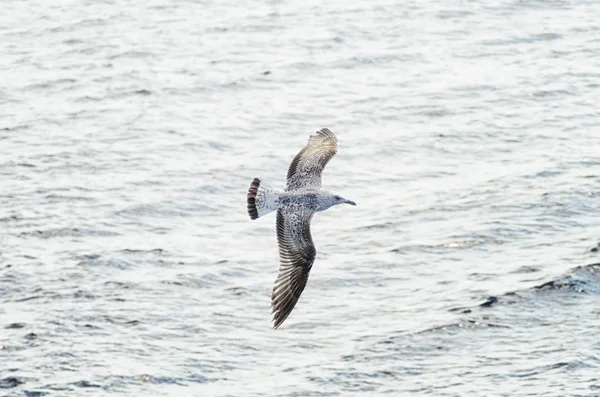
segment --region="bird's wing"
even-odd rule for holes
[[[309,187],[320,188],[322,171],[331,158],[337,153],[337,145],[338,141],[333,132],[326,128],[318,131],[316,135],[310,136],[308,143],[294,158],[288,170],[286,191],[291,191]]]
[[[278,275],[272,293],[272,311],[274,315],[274,329],[278,328],[291,313],[307,283],[309,273],[315,259],[316,251],[310,233],[310,223],[314,212],[303,211],[297,212],[282,207],[277,214],[277,234],[279,247],[280,265]]]

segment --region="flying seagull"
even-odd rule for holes
[[[276,227],[279,249],[280,267],[271,298],[272,313],[274,314],[274,329],[278,328],[291,313],[307,283],[309,273],[314,262],[316,254],[310,231],[310,222],[315,212],[324,211],[334,205],[343,204],[357,205],[353,202],[322,188],[321,175],[324,168],[329,161],[337,152],[337,137],[328,128],[323,128],[309,138],[307,145],[295,156],[288,170],[286,187],[283,191],[267,185],[258,178],[253,179],[247,194],[247,207],[250,218],[254,220],[277,209]]]

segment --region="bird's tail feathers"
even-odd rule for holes
[[[258,178],[254,178],[249,188],[247,196],[247,207],[250,218],[254,220],[276,210],[278,207],[278,201],[281,191],[263,182]]]

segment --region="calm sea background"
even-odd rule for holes
[[[600,396],[600,263],[600,166],[600,1],[500,1],[167,1],[3,0],[0,25],[0,396],[127,396]],[[319,255],[298,306],[279,331],[271,330],[270,293],[279,266],[273,215],[251,222],[246,212],[245,195],[253,176],[282,188],[289,162],[316,129],[328,127],[340,137],[339,153],[324,170],[324,186],[358,203],[357,207],[339,206],[314,216],[312,234]]]

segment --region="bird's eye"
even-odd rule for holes
[[[341,198],[341,197],[336,195],[335,198],[336,200],[340,200]]]

